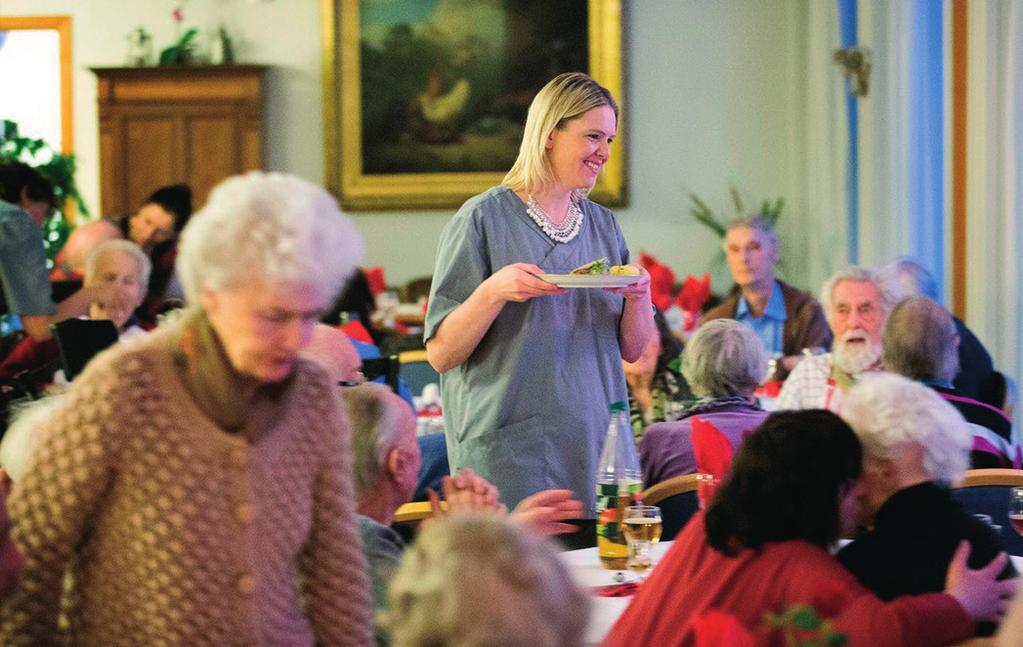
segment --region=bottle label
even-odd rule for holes
[[[612,541],[619,542],[621,533],[619,528],[620,518],[624,513],[624,508],[632,504],[638,497],[641,487],[641,482],[635,481],[621,486],[617,483],[598,483],[596,487],[597,500],[596,504],[597,512],[597,519],[596,530],[598,535]]]

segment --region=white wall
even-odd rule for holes
[[[798,277],[800,269],[799,204],[797,197],[803,165],[801,152],[799,43],[803,37],[802,0],[759,0],[755,2],[707,2],[699,0],[624,0],[625,96],[628,129],[622,141],[626,147],[630,206],[617,211],[633,252],[647,250],[673,266],[678,274],[702,274],[717,254],[717,240],[688,216],[688,193],[695,192],[718,208],[731,210],[727,188],[735,183],[749,199],[784,196],[788,203],[782,226],[783,239],[791,233],[794,247],[786,249],[786,274]],[[266,161],[269,169],[286,170],[319,182],[323,179],[321,79],[322,75],[321,2],[317,0],[192,0],[185,5],[185,25],[211,29],[223,22],[234,37],[239,60],[274,65],[268,84]],[[171,2],[152,0],[2,0],[0,15],[69,15],[73,16],[75,148],[80,160],[79,182],[88,203],[96,207],[98,198],[96,84],[88,66],[122,65],[127,47],[126,34],[141,24],[154,35],[157,49],[170,43],[174,34]],[[385,266],[392,284],[432,272],[435,244],[450,211],[436,212],[354,214],[367,242],[367,262]],[[726,288],[723,269],[714,283],[718,289]]]

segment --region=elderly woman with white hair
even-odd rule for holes
[[[28,464],[11,497],[12,537],[29,561],[15,591],[0,605],[0,643],[7,645],[70,643],[80,645],[366,645],[372,641],[368,583],[356,525],[348,429],[334,388],[320,368],[298,357],[314,326],[362,254],[360,237],[325,190],[283,174],[252,173],[223,181],[185,230],[177,264],[191,306],[178,322],[132,344],[119,345],[92,360],[41,433]]]
[[[672,477],[697,471],[692,438],[693,422],[697,417],[711,424],[727,438],[734,449],[738,447],[745,433],[757,427],[768,414],[757,403],[753,393],[767,371],[766,354],[759,339],[752,329],[732,319],[718,319],[703,324],[688,342],[682,354],[682,372],[694,394],[700,399],[696,405],[687,409],[680,420],[654,424],[647,428],[639,447],[641,465],[647,487]]]
[[[498,514],[475,513],[451,516],[430,524],[406,552],[391,584],[384,621],[391,634],[391,644],[395,647],[421,647],[425,645],[443,645],[447,647],[474,647],[488,645],[508,647],[582,647],[590,601],[574,580],[552,544]]]
[[[924,385],[894,374],[880,373],[863,380],[847,394],[841,415],[859,437],[863,448],[863,525],[871,527],[838,553],[839,560],[868,588],[884,600],[945,589],[947,568],[959,543],[967,540],[971,546],[969,565],[975,569],[987,564],[1003,550],[999,539],[989,526],[966,513],[952,497],[948,487],[960,481],[969,464],[971,435],[962,416],[936,393]],[[1016,574],[1010,561],[1001,574],[1001,579]],[[989,634],[993,627],[978,624],[978,632]]]

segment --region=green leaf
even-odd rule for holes
[[[815,630],[820,628],[822,622],[817,616],[813,608],[808,605],[801,605],[791,610],[792,612],[791,618],[793,623],[798,629],[807,630]]]
[[[841,632],[830,632],[824,636],[825,644],[830,647],[844,647],[847,643],[847,635]]]
[[[737,188],[733,186],[730,189],[731,196],[737,212],[740,217],[745,215],[743,204]]]

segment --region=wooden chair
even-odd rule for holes
[[[439,375],[428,362],[425,350],[413,350],[399,353],[400,371],[400,378],[406,382],[414,395],[420,395],[425,384],[434,383],[439,384],[440,380]]]
[[[668,541],[674,539],[699,507],[697,492],[697,474],[688,474],[674,477],[656,484],[645,490],[640,495],[644,505],[657,505],[661,508],[663,529],[661,540]]]
[[[1008,509],[1011,487],[1023,487],[1023,470],[1007,469],[973,469],[967,471],[962,483],[952,490],[953,495],[969,514],[984,514],[990,516],[994,524],[1001,526],[1000,538],[1009,553],[1015,555],[1023,555],[1023,538],[1013,528],[1008,518]]]

